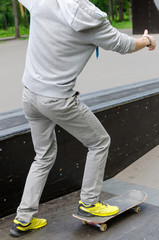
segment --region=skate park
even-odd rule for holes
[[[78,203],[81,183],[86,154],[86,150],[80,143],[57,126],[57,135],[59,143],[58,155],[55,166],[49,177],[47,185],[44,192],[38,217],[45,216],[48,221],[48,225],[44,228],[36,232],[32,232],[20,238],[23,239],[91,239],[158,239],[159,229],[158,223],[159,191],[158,171],[159,149],[158,103],[159,99],[158,56],[158,46],[155,52],[150,54],[146,51],[129,56],[119,56],[112,54],[100,50],[100,55],[98,60],[93,56],[84,72],[79,76],[77,88],[81,91],[81,97],[97,116],[111,136],[112,142],[109,156],[107,164],[101,198],[105,200],[114,196],[119,195],[129,189],[136,189],[145,191],[148,195],[146,202],[141,205],[142,209],[141,213],[137,215],[131,212],[127,212],[110,221],[108,225],[108,229],[105,233],[101,233],[98,229],[91,226],[85,226],[79,221],[72,217],[72,213],[76,211]],[[1,173],[1,190],[2,188],[1,202],[0,237],[3,239],[12,239],[8,233],[13,219],[15,215],[15,209],[19,203],[27,172],[34,156],[28,123],[25,119],[19,104],[14,111],[8,108],[7,112],[3,111],[0,115],[0,119],[1,157],[2,164]],[[105,74],[105,67],[105,63],[110,71]],[[98,80],[95,86],[95,79],[101,78],[101,86]],[[97,68],[97,75],[90,70]],[[159,35],[155,34],[156,40],[159,41]],[[8,43],[7,48],[16,42]],[[89,79],[91,82],[86,84],[85,79]],[[128,29],[124,31],[131,34]],[[109,64],[107,60],[109,54]]]

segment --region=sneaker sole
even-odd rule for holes
[[[10,235],[14,237],[19,237],[23,235],[29,231],[23,231],[25,232],[21,231],[23,232],[17,232],[11,229],[10,231]]]
[[[15,231],[11,229],[10,231],[10,235],[14,237],[19,237],[31,231],[36,231],[41,229],[45,227],[46,225],[46,224],[38,228],[32,229],[30,229],[26,231],[21,231],[17,229],[17,231]]]
[[[112,214],[104,216],[97,215],[92,213],[86,212],[80,209],[80,212],[78,209],[78,214],[84,217],[104,217],[102,218],[106,217],[110,217],[118,214],[119,212],[119,210]]]

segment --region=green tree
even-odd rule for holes
[[[127,19],[131,20],[131,14],[132,0],[89,0],[92,2],[99,8],[103,11],[107,13],[110,21],[111,20],[117,19],[122,22],[123,20],[124,22],[124,17],[129,18]]]
[[[8,26],[9,26],[13,25],[14,21],[13,20],[13,13],[12,4],[11,0],[0,0],[0,28],[2,28],[6,30],[7,30]]]
[[[22,26],[23,29],[29,27],[29,23],[30,17],[28,10],[21,5],[19,4],[17,0],[0,0],[0,29],[8,30],[9,27],[15,27],[15,34],[16,38],[20,36],[19,32],[19,28],[18,25]],[[13,29],[12,31],[14,31]]]
[[[16,38],[20,38],[19,25],[18,13],[17,0],[12,0],[13,9],[14,17],[15,31],[15,36]]]
[[[119,0],[119,20],[121,23],[124,19],[124,0]]]
[[[109,1],[107,0],[92,0],[90,1],[103,11],[107,13],[108,13],[109,9]]]

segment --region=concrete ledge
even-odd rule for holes
[[[159,93],[159,78],[155,79],[153,79],[123,86],[110,89],[91,93],[87,94],[81,96],[81,100],[85,102],[85,104],[89,106],[91,110],[95,113],[124,105],[125,104],[137,101],[146,98],[156,95]],[[9,138],[18,134],[21,132],[25,132],[30,130],[28,123],[24,116],[23,110],[21,109],[17,109],[12,111],[0,113],[0,140],[3,139]]]

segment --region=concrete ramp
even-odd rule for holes
[[[147,191],[148,197],[145,203],[141,205],[141,211],[138,215],[131,211],[128,211],[114,218],[108,222],[108,230],[105,232],[100,232],[99,228],[87,225],[82,225],[81,221],[77,220],[72,217],[72,213],[76,211],[78,204],[79,196],[80,192],[78,191],[57,199],[53,200],[41,205],[38,217],[44,217],[48,220],[48,224],[44,229],[29,233],[19,238],[23,240],[63,240],[61,239],[70,240],[88,240],[86,239],[96,240],[158,240],[159,232],[159,176],[157,171],[159,162],[159,146],[158,146],[152,150],[113,178],[104,182],[101,197],[102,200],[106,200],[131,188]],[[13,239],[8,233],[15,215],[11,215],[0,220],[0,239],[7,240]]]
[[[141,213],[137,214],[131,211],[125,212],[125,213],[114,218],[108,222],[108,229],[106,232],[102,232],[96,227],[87,225],[83,225],[81,221],[77,220],[72,217],[72,212],[76,211],[79,195],[79,191],[56,200],[51,201],[41,206],[40,211],[38,215],[40,217],[46,217],[48,221],[48,225],[44,228],[34,232],[30,232],[19,238],[22,240],[62,240],[62,239],[69,240],[85,240],[89,239],[94,240],[145,240],[158,240],[159,232],[159,208],[155,206],[145,203],[141,205],[142,209]],[[8,234],[14,215],[9,216],[4,219],[0,220],[0,239],[7,240],[12,240],[13,238]],[[105,199],[114,196],[110,194],[102,192],[102,197]]]
[[[133,189],[142,190],[148,193],[148,197],[146,201],[148,203],[159,207],[159,175],[158,171],[159,167],[159,146],[157,146],[128,167],[115,176],[115,177],[108,180],[104,182],[103,189],[103,191],[106,191],[113,194],[118,195],[130,189]]]

